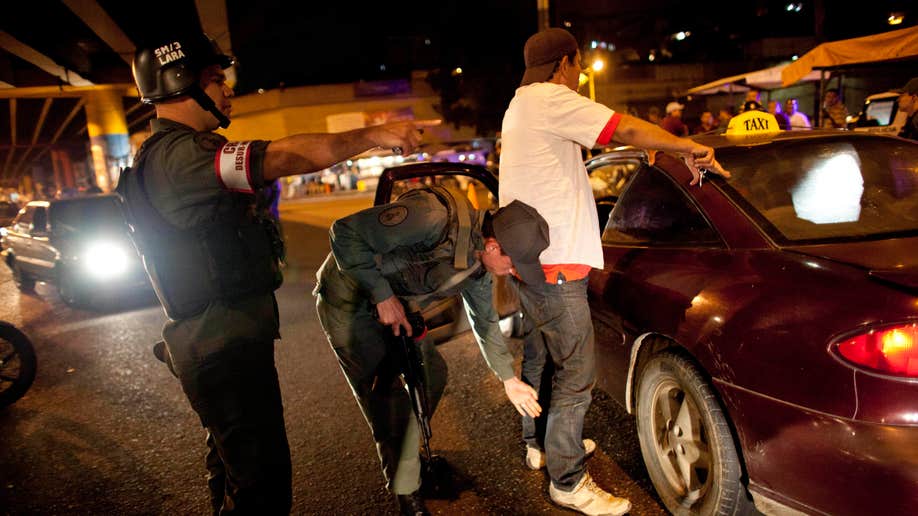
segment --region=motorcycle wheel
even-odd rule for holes
[[[8,406],[22,397],[33,383],[37,368],[37,359],[31,342],[25,334],[10,324],[0,321],[0,408]]]

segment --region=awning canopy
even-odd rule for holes
[[[810,76],[813,70],[828,70],[852,65],[874,63],[912,58],[918,58],[918,26],[873,35],[825,43],[819,45],[782,70],[781,79],[783,86],[789,86]]]
[[[686,94],[701,95],[709,95],[719,93],[745,92],[752,88],[763,90],[769,90],[783,87],[782,80],[782,71],[791,64],[782,64],[776,66],[719,79],[687,90]],[[805,76],[802,80],[813,81],[820,81],[820,73],[812,72]]]

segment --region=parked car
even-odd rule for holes
[[[32,290],[37,280],[56,284],[62,300],[70,305],[83,305],[95,295],[118,294],[151,288],[138,254],[129,239],[128,230],[116,195],[95,195],[61,200],[29,202],[18,214],[2,239],[4,260],[12,271],[16,284],[23,290]]]
[[[910,514],[918,504],[918,174],[918,144],[898,138],[864,133],[815,130],[736,139],[728,136],[704,136],[697,139],[716,148],[719,161],[733,174],[729,180],[708,175],[702,187],[688,187],[692,175],[680,159],[623,148],[587,161],[600,211],[605,267],[590,274],[589,295],[596,337],[598,385],[634,415],[644,463],[661,501],[675,514],[738,514],[755,508],[766,514]],[[409,165],[383,173],[376,202],[387,200],[395,186],[459,173],[476,178],[497,197],[497,180],[480,166]]]
[[[890,91],[867,96],[860,112],[852,118],[849,127],[856,131],[897,135],[903,128],[907,118],[907,113],[898,111],[898,100],[900,93]]]

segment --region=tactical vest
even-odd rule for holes
[[[147,150],[170,131],[161,131],[150,137],[141,147],[134,161],[134,166],[123,170],[116,191],[121,196],[134,243],[142,257],[156,294],[170,319],[184,319],[201,313],[211,302],[219,300],[231,301],[254,295],[269,294],[278,288],[282,281],[278,260],[282,254],[283,244],[274,222],[267,215],[255,214],[254,196],[250,194],[228,193],[207,222],[185,229],[175,227],[164,219],[147,194],[144,172]]]
[[[477,277],[485,272],[477,261],[476,250],[483,247],[481,231],[482,212],[469,208],[467,204],[461,210],[457,203],[467,203],[462,194],[437,186],[410,190],[401,196],[399,200],[428,191],[433,193],[447,209],[449,222],[445,225],[437,244],[430,248],[400,247],[389,253],[377,255],[375,261],[380,272],[390,285],[395,295],[404,300],[415,301],[421,306],[436,298],[444,298],[455,293],[462,281],[453,282],[454,277],[463,280],[468,276],[463,273],[473,268],[471,275]],[[333,255],[329,254],[319,271],[316,293],[321,293],[326,302],[341,309],[352,311],[366,303],[368,294],[360,291],[355,281],[340,271]]]

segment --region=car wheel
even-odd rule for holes
[[[27,273],[23,271],[21,267],[13,257],[11,265],[12,274],[14,281],[18,288],[22,291],[30,292],[34,290],[36,280]]]
[[[59,296],[66,305],[73,307],[77,307],[82,306],[85,302],[86,293],[76,280],[74,274],[66,269],[61,269],[58,275],[58,279],[57,283]]]
[[[641,372],[637,395],[637,428],[643,459],[656,490],[670,512],[676,515],[710,515],[755,514],[754,507],[747,491],[741,480],[742,470],[731,431],[724,412],[712,388],[692,362],[676,353],[664,352],[652,357]]]
[[[0,323],[0,408],[7,406],[22,397],[33,383],[37,367],[37,362],[33,347],[26,335],[11,325],[4,323]]]

